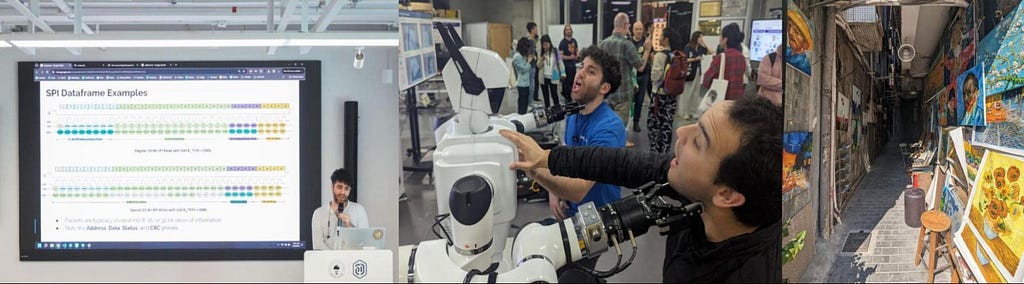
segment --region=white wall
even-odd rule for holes
[[[533,0],[450,0],[450,8],[460,10],[463,23],[489,22],[509,24],[512,28],[512,34],[513,40],[517,39],[523,36],[527,33],[526,28],[527,23],[531,21],[540,24],[540,21],[534,19],[534,7]],[[540,26],[542,32],[543,34],[543,26]],[[553,1],[551,0],[541,0],[544,1]]]
[[[538,24],[540,29],[539,31],[542,35],[548,33],[548,27],[552,25],[558,25],[563,22],[561,17],[560,4],[564,0],[543,0],[541,1],[534,1],[534,18]],[[558,41],[552,41],[557,45]],[[557,33],[561,35],[561,30]]]
[[[343,165],[342,149],[343,105],[346,100],[359,100],[360,158],[358,176],[360,189],[359,202],[367,208],[371,225],[385,227],[390,235],[387,239],[388,248],[397,252],[399,227],[396,207],[400,167],[398,153],[394,149],[399,148],[397,84],[383,84],[384,69],[396,69],[397,47],[367,48],[365,67],[361,71],[351,68],[355,49],[316,47],[306,56],[299,56],[297,48],[280,48],[275,56],[266,56],[266,48],[200,48],[178,49],[84,49],[81,56],[74,56],[64,49],[39,50],[37,56],[29,56],[13,48],[0,48],[0,271],[0,281],[149,281],[168,282],[191,281],[223,281],[242,282],[259,281],[303,281],[302,261],[169,261],[139,262],[105,261],[69,262],[22,262],[18,260],[19,184],[17,61],[188,60],[322,60],[322,168],[320,177],[324,201],[329,200],[330,173]]]

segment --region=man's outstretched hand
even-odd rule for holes
[[[532,174],[538,169],[543,169],[548,167],[548,156],[550,151],[542,149],[532,138],[524,134],[509,130],[501,130],[500,135],[512,142],[518,147],[519,161],[512,163],[510,168],[526,171],[528,174]]]

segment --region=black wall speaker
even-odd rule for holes
[[[350,175],[352,180],[350,185],[353,189],[350,193],[349,200],[358,202],[357,198],[359,190],[358,183],[358,102],[354,101],[346,101],[344,104],[344,119],[343,140],[344,144],[343,153],[344,159],[343,166]]]

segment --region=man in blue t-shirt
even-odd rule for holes
[[[579,53],[583,63],[577,71],[571,90],[572,99],[586,107],[578,114],[566,117],[566,127],[564,140],[568,146],[584,146],[625,147],[626,135],[623,122],[611,107],[604,100],[606,95],[614,92],[621,82],[619,63],[615,56],[593,45]],[[549,203],[553,213],[559,220],[571,217],[576,214],[578,205],[593,202],[599,207],[617,200],[621,198],[621,190],[618,186],[580,179],[555,176],[545,168],[526,173],[549,191]],[[559,269],[559,282],[594,282],[591,275],[570,269]],[[596,264],[597,258],[580,260],[578,264],[592,269]]]

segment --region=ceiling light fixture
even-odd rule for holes
[[[307,46],[315,47],[330,46],[398,46],[397,33],[313,33],[297,34],[243,33],[173,33],[173,35],[157,33],[125,33],[112,32],[87,36],[74,36],[63,34],[10,35],[9,39],[10,45],[26,48],[72,48],[167,47],[234,47]]]
[[[364,47],[360,47],[356,49],[356,53],[354,58],[353,67],[356,69],[362,69],[364,65],[365,60]]]

